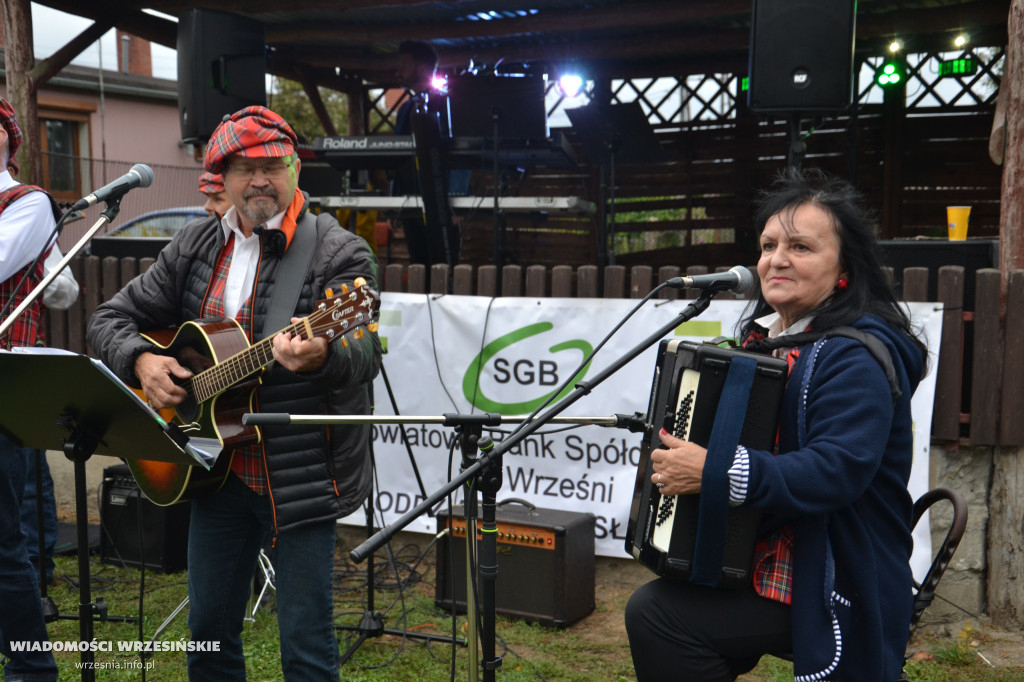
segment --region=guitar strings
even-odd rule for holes
[[[241,351],[221,362],[193,376],[187,384],[186,390],[194,400],[201,403],[225,390],[238,381],[254,373],[271,362],[273,358],[272,343],[274,334]],[[332,311],[341,306],[340,297],[336,297],[334,305],[318,307],[303,320],[282,330],[277,334],[286,332],[305,337],[306,322],[312,332],[307,338],[313,338],[321,331],[332,328],[334,320],[328,319],[326,324],[319,324],[323,318],[330,318]],[[355,316],[356,329],[364,323],[362,311]],[[358,292],[352,290],[346,300],[351,302]],[[352,330],[344,329],[342,335]],[[260,362],[253,364],[254,358]]]

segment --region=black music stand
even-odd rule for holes
[[[671,157],[668,151],[661,146],[639,102],[634,102],[612,105],[591,104],[583,107],[565,110],[591,163],[601,168],[601,189],[600,204],[602,212],[598,238],[598,259],[601,264],[614,264],[615,200],[615,170],[617,164],[662,163],[669,161]]]
[[[100,362],[86,356],[48,348],[34,348],[14,352],[0,351],[0,376],[4,376],[4,390],[0,392],[0,429],[19,446],[63,451],[74,464],[80,602],[79,606],[80,640],[87,642],[93,639],[93,620],[97,612],[90,593],[86,476],[85,462],[94,453],[130,459],[136,458],[209,468],[201,453],[188,444],[188,438],[174,425],[166,422]],[[86,648],[81,651],[81,680],[94,680],[93,653]]]

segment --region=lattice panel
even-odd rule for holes
[[[958,107],[971,107],[993,103],[997,94],[1000,75],[1005,65],[1005,49],[1001,47],[986,48],[972,48],[957,52],[940,52],[916,53],[907,55],[905,61],[907,69],[906,110],[954,109]],[[885,59],[879,56],[867,58],[860,68],[858,102],[865,104],[882,102],[883,89],[875,82],[874,75]],[[965,58],[973,58],[978,65],[976,73],[957,77],[939,76],[939,62]]]

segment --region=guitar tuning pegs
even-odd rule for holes
[[[347,285],[346,284],[342,284],[341,287],[343,293],[347,293],[349,289]]]
[[[362,338],[364,335],[363,329],[360,327],[355,330],[353,335],[357,340]]]
[[[366,282],[365,278],[361,277],[357,277],[354,281],[354,285],[357,287],[361,287],[365,285],[367,283]]]
[[[343,348],[347,348],[348,346],[348,342],[346,338],[342,337],[340,340],[340,342]]]
[[[329,288],[325,290],[326,297],[329,298],[333,298],[334,296],[333,289]]]
[[[367,324],[367,329],[371,332],[376,334],[379,328],[379,324],[376,322],[372,322]]]

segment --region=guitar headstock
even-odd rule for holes
[[[329,341],[354,331],[355,338],[361,338],[364,326],[368,331],[375,333],[378,329],[377,314],[378,293],[368,286],[363,278],[357,278],[354,282],[355,287],[350,289],[347,285],[343,285],[341,294],[335,295],[328,289],[329,298],[319,301],[314,310],[307,318],[313,336],[323,336]],[[348,344],[342,339],[343,346]]]

